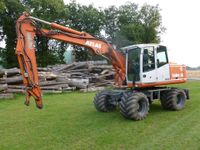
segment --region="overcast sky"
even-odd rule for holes
[[[200,14],[200,1],[196,0],[140,0],[133,0],[131,1],[141,5],[145,3],[152,5],[160,4],[159,5],[162,10],[161,13],[163,20],[163,25],[167,28],[166,32],[161,37],[162,41],[161,43],[167,46],[169,51],[169,56],[171,61],[179,63],[188,65],[193,67],[200,66],[200,49],[198,46],[198,42],[200,42]],[[123,0],[77,0],[77,2],[86,5],[92,4],[96,7],[102,7],[104,8],[113,5],[118,6],[123,4],[127,1]],[[67,3],[71,0],[65,0],[65,3]]]

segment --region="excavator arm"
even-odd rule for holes
[[[95,54],[100,55],[106,58],[111,62],[116,73],[115,76],[115,86],[122,86],[125,81],[125,56],[121,53],[113,48],[107,41],[100,39],[96,38],[89,34],[84,32],[80,32],[64,26],[55,23],[51,23],[31,16],[25,12],[17,21],[16,25],[17,37],[17,41],[16,52],[20,68],[21,73],[23,78],[23,82],[26,88],[26,100],[24,104],[29,105],[31,95],[35,100],[37,108],[42,108],[43,106],[42,102],[41,91],[39,83],[36,58],[35,56],[34,39],[36,35],[43,36],[47,37],[51,39],[54,39],[68,43],[81,46],[87,48]],[[37,25],[38,22],[46,24],[52,28],[50,30],[38,28]]]

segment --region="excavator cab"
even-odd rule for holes
[[[125,51],[126,57],[126,74],[127,84],[131,87],[142,87],[159,85],[160,83],[164,84],[172,81],[170,79],[170,75],[172,71],[169,69],[173,66],[170,67],[170,64],[168,60],[167,49],[166,47],[161,45],[155,44],[140,44],[136,45],[132,45],[121,49]],[[181,75],[175,79],[177,80],[180,79],[185,75],[183,75],[184,73],[179,72],[177,73]],[[184,70],[180,68],[179,68],[179,70]]]
[[[167,52],[167,48],[164,46],[156,44],[139,44],[125,47],[121,49],[125,55],[126,61],[126,77],[127,89],[123,90],[108,90],[100,92],[95,96],[94,101],[95,106],[98,111],[107,112],[114,110],[118,106],[122,115],[126,118],[134,120],[140,120],[144,119],[147,115],[150,109],[149,105],[155,100],[159,99],[163,108],[167,110],[179,110],[183,109],[187,98],[189,100],[189,90],[185,89],[178,88],[166,86],[170,84],[184,83],[186,80],[186,70],[185,65],[180,65],[173,63],[169,63],[168,58]]]

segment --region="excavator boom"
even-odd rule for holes
[[[17,37],[17,41],[16,52],[21,72],[23,78],[23,82],[26,88],[26,99],[25,104],[29,106],[29,102],[31,95],[35,99],[36,105],[39,109],[43,107],[41,93],[41,91],[38,77],[37,64],[35,55],[34,38],[36,35],[48,37],[48,38],[66,42],[67,43],[78,45],[87,48],[95,54],[100,55],[110,60],[116,73],[115,76],[115,85],[120,86],[124,85],[125,79],[125,56],[121,53],[113,48],[107,41],[97,38],[96,38],[89,34],[84,32],[80,32],[64,26],[55,23],[51,23],[31,16],[25,12],[17,21],[16,25]],[[37,27],[38,22],[46,24],[50,26],[52,30],[42,29]]]

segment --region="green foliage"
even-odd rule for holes
[[[16,61],[15,50],[16,42],[15,25],[17,18],[21,15],[23,11],[28,11],[31,15],[50,22],[56,22],[63,25],[66,25],[76,30],[87,32],[96,37],[103,37],[114,44],[119,48],[125,46],[138,43],[158,43],[160,40],[160,34],[165,30],[162,26],[162,19],[160,14],[160,10],[158,6],[151,6],[146,4],[141,7],[134,3],[127,3],[119,7],[111,6],[103,10],[96,8],[92,5],[87,6],[79,4],[72,0],[68,5],[64,4],[63,0],[0,0],[0,41],[5,38],[6,46],[2,60],[5,68],[13,67],[17,65]],[[42,37],[36,37],[36,51],[37,61],[39,66],[45,66],[49,64],[64,63],[63,55],[69,44],[63,42],[52,40]],[[103,59],[100,57],[91,55],[87,49],[78,46],[74,46],[74,54],[77,61],[96,59]],[[46,25],[39,24],[38,27],[50,29],[50,27]],[[105,31],[106,35],[101,35],[102,31]]]
[[[99,10],[92,5],[87,6],[79,4],[74,1],[73,1],[67,5],[66,6],[69,11],[69,16],[68,21],[69,27],[70,27],[79,31],[83,31],[89,33],[94,36],[99,37],[100,35],[100,33],[103,27],[105,18],[103,12],[100,10]],[[75,59],[78,61],[91,60],[93,56],[91,55],[87,49],[79,46],[73,46],[74,48],[73,54],[75,55]]]
[[[121,27],[125,25],[128,25],[133,23],[137,23],[139,21],[138,18],[139,13],[138,12],[138,5],[134,3],[130,3],[130,2],[126,4],[119,7],[118,11],[119,15],[118,20],[119,18],[119,26]]]
[[[123,149],[128,150],[144,150],[148,149],[153,150],[198,150],[200,147],[199,137],[200,133],[199,129],[200,127],[200,105],[199,100],[200,94],[199,90],[200,82],[195,82],[177,85],[183,88],[191,89],[190,94],[191,99],[186,102],[185,110],[177,111],[167,111],[162,109],[159,101],[153,102],[150,107],[150,112],[144,120],[140,121],[133,121],[125,119],[120,115],[119,110],[107,113],[103,113],[96,111],[92,102],[95,93],[82,93],[72,92],[72,93],[44,95],[44,110],[39,110],[35,107],[35,103],[31,100],[31,105],[27,107],[23,105],[24,96],[18,96],[14,99],[5,101],[1,100],[0,103],[0,134],[0,149],[17,149],[21,150],[26,149],[38,149],[42,150],[57,149],[81,149],[85,150],[89,149],[100,150],[104,149],[107,150]]]
[[[4,55],[3,62],[4,67],[8,68],[17,66],[16,54],[15,56],[16,36],[15,25],[17,18],[21,15],[23,11],[27,11],[33,16],[46,20],[54,22],[62,23],[66,20],[67,14],[67,10],[65,7],[63,0],[42,0],[44,1],[36,0],[12,0],[6,1],[6,0],[1,2],[2,4],[0,8],[0,34],[3,39],[4,36],[6,43],[6,54]],[[37,37],[36,43],[36,54],[39,67],[40,66],[47,66],[48,64],[63,63],[63,61],[59,61],[60,56],[64,53],[63,50],[57,52],[57,50],[55,53],[55,49],[50,49],[48,43],[49,45],[49,39],[41,37]],[[46,26],[42,26],[40,27],[49,28]],[[1,29],[2,26],[2,31]]]
[[[114,6],[111,6],[104,10],[105,19],[104,28],[105,32],[110,40],[115,40],[113,39],[117,37],[116,34],[120,29],[119,28],[118,10],[118,8]]]
[[[63,0],[30,0],[24,0],[22,3],[26,6],[26,10],[33,16],[37,17],[41,19],[46,20],[50,22],[63,22],[67,17],[68,11],[65,6]]]
[[[5,7],[4,1],[0,1],[0,13],[2,13],[4,11]]]
[[[3,18],[0,17],[0,41],[2,41],[4,37],[2,23],[3,25]],[[0,16],[2,16],[5,11],[5,5],[4,1],[0,1]]]
[[[68,8],[69,14],[68,23],[71,28],[81,31],[84,31],[89,33],[94,36],[99,36],[101,30],[103,25],[104,25],[104,16],[102,11],[100,10],[99,10],[92,5],[87,6],[76,3],[73,1],[67,5],[66,6],[67,10]]]
[[[57,63],[61,63],[61,62],[57,54],[59,52],[60,48],[59,46],[59,49],[58,49],[50,47],[49,46],[50,40],[45,37],[37,36],[36,39],[36,54],[37,62],[38,66],[40,66],[44,67],[48,65],[52,65]],[[55,42],[54,40],[54,45],[55,45],[59,42]]]
[[[16,37],[15,24],[17,19],[22,13],[24,11],[24,7],[21,4],[19,0],[3,0],[2,3],[4,4],[3,7],[2,11],[0,11],[0,26],[2,29],[2,31],[1,36],[5,38],[6,46],[6,53],[5,58],[2,59],[6,61],[4,64],[7,68],[16,66],[17,62],[16,55],[15,55]]]
[[[160,34],[164,32],[165,28],[162,27],[162,19],[160,14],[160,10],[158,6],[152,6],[145,4],[140,8],[134,3],[128,3],[124,5],[123,5],[118,8],[112,6],[104,10],[104,13],[106,17],[105,31],[110,38],[111,40],[118,48],[132,44],[147,43],[159,43],[160,41]]]
[[[159,43],[160,41],[160,33],[164,32],[166,28],[162,27],[162,21],[160,13],[160,10],[157,4],[157,6],[151,6],[146,4],[144,5],[143,5],[140,11],[140,15],[139,16],[140,22],[142,25],[144,29],[144,30],[143,34],[142,32],[143,38],[144,43],[151,43],[149,42],[155,43]]]
[[[37,17],[41,19],[46,20],[50,22],[65,23],[65,21],[67,17],[68,11],[64,4],[63,0],[25,0],[27,1],[23,1],[23,3],[26,7],[27,11],[30,12],[30,15]],[[37,36],[36,45],[36,54],[37,58],[38,66],[45,66],[54,64],[59,63],[63,63],[63,56],[61,59],[60,56],[64,54],[63,49],[63,45],[66,45],[62,42],[54,41],[55,48],[51,46],[50,46],[52,42],[50,42],[48,38]],[[41,25],[41,28],[49,28],[49,26],[45,25]]]

